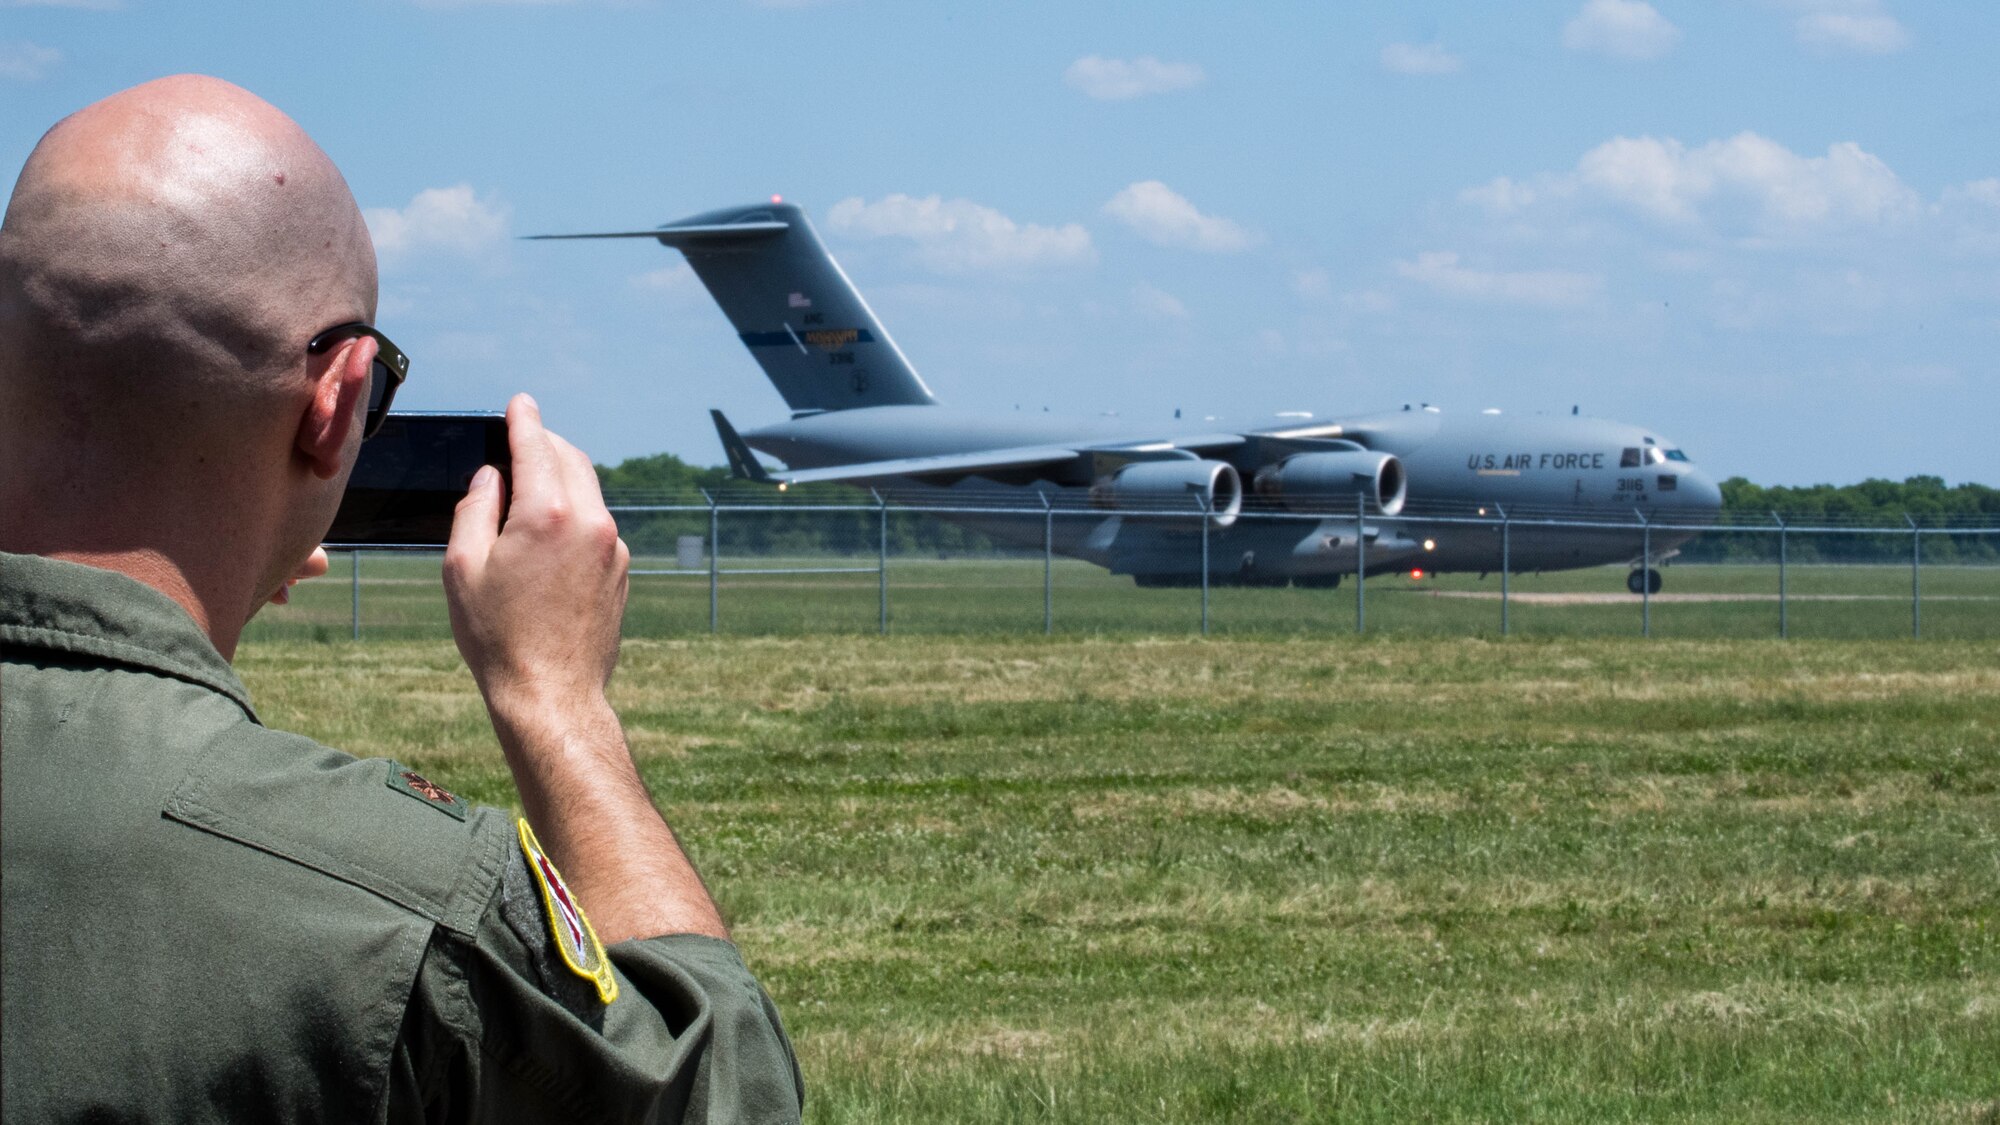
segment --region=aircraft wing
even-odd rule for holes
[[[1159,453],[1175,451],[1204,451],[1231,448],[1243,445],[1247,440],[1244,435],[1236,433],[1213,433],[1147,441],[1086,444],[1078,447],[1080,452],[1125,453]]]
[[[1031,468],[1075,460],[1081,451],[1072,448],[1042,446],[981,451],[975,453],[905,458],[799,470],[769,471],[768,478],[782,485],[832,481],[857,482],[897,477],[962,476],[987,472]]]
[[[1117,465],[1130,461],[1193,458],[1196,450],[1212,450],[1243,445],[1247,439],[1239,434],[1209,434],[1171,440],[1080,444],[1068,446],[1028,446],[983,450],[965,453],[910,457],[805,469],[767,470],[719,410],[710,412],[735,477],[782,485],[824,482],[862,482],[893,478],[950,478],[1048,468],[1048,479],[1080,479],[1085,482]]]

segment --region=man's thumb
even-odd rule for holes
[[[467,562],[483,561],[498,536],[503,497],[500,473],[489,465],[480,468],[472,479],[467,494],[457,503],[447,550],[447,561],[457,558]]]

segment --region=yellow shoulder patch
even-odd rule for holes
[[[564,963],[571,971],[593,983],[602,1002],[609,1004],[618,996],[618,985],[602,946],[584,913],[537,839],[525,817],[517,821],[519,841],[529,868],[539,885],[554,941]]]

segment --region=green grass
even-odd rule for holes
[[[630,638],[613,692],[648,783],[715,888],[747,956],[783,1008],[806,1070],[812,1121],[1609,1120],[1996,1120],[2000,1096],[2000,647],[1990,640],[1811,641],[1369,635],[1187,637],[1180,623],[1189,592],[1143,591],[1178,597],[1172,635]],[[484,802],[514,799],[470,682],[447,640],[320,644],[268,640],[247,644],[238,659],[266,720],[357,751],[395,756]],[[706,628],[706,588],[696,608],[658,619]],[[1039,629],[1039,567],[1024,616]]]

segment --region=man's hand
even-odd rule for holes
[[[591,915],[605,944],[674,932],[728,937],[715,905],[646,791],[604,692],[618,657],[619,631],[628,590],[629,552],[604,504],[593,467],[580,451],[544,428],[534,400],[518,394],[508,406],[508,427],[514,478],[512,504],[507,503],[497,471],[483,467],[457,510],[443,573],[454,635],[482,693],[529,819]]]
[[[489,703],[569,706],[599,698],[616,665],[620,627],[628,590],[629,551],[603,501],[594,468],[584,453],[542,426],[538,405],[525,393],[512,399],[507,411],[514,491],[509,505],[498,471],[482,467],[457,509],[443,571],[453,632],[462,654]]]
[[[293,575],[269,598],[270,604],[281,605],[288,604],[290,588],[298,582],[324,576],[330,568],[329,558],[324,547],[316,547]]]

